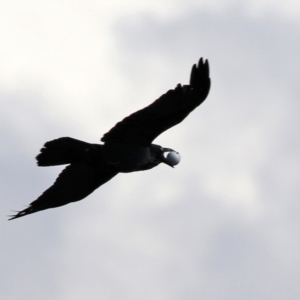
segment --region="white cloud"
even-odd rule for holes
[[[52,183],[58,172],[57,168],[37,169],[33,160],[39,148],[49,139],[67,135],[95,142],[115,123],[130,113],[148,104],[179,82],[187,83],[191,65],[202,55],[211,59],[212,90],[207,101],[181,124],[158,138],[157,142],[181,152],[182,160],[175,170],[161,166],[152,171],[118,176],[83,201],[10,222],[2,221],[1,269],[4,274],[0,293],[7,299],[123,299],[253,299],[298,299],[299,253],[299,170],[298,70],[299,62],[298,20],[288,17],[298,15],[297,8],[290,10],[294,2],[261,1],[228,2],[212,1],[135,1],[123,2],[87,1],[83,2],[57,1],[3,1],[0,5],[0,37],[3,45],[0,50],[0,93],[3,105],[1,113],[1,164],[2,216],[7,215],[12,208],[21,209]]]

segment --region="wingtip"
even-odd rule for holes
[[[204,61],[203,57],[201,57],[198,62],[198,64],[194,64],[191,71],[190,81],[190,85],[194,87],[198,85],[201,78],[209,78],[209,64],[208,59],[205,59]]]
[[[26,214],[21,214],[22,211],[16,211],[16,214],[14,215],[8,215],[7,218],[8,216],[8,221],[16,219],[21,217],[25,215]]]
[[[36,211],[32,211],[32,207],[30,206],[29,206],[23,210],[19,211],[13,211],[12,209],[12,212],[16,213],[13,215],[8,215],[7,217],[9,218],[8,221],[16,219],[27,215],[35,212]]]
[[[208,77],[209,75],[209,63],[208,59],[206,59],[204,60],[202,56],[199,60],[198,65],[195,67],[199,69],[201,68],[206,70]]]
[[[208,59],[206,59],[204,65],[206,69],[207,75],[209,78],[209,63]]]
[[[10,215],[6,216],[8,217],[8,221],[18,218],[18,216],[17,216],[19,212],[16,212],[18,213],[14,215]]]

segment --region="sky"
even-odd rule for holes
[[[296,0],[278,1],[237,0],[135,1],[63,1],[13,1],[3,0],[0,4],[0,127],[0,164],[1,216],[0,281],[1,299],[44,300],[118,299],[173,300],[223,299],[244,300],[300,299],[300,203],[299,170],[300,156],[299,84],[300,66],[300,2]],[[201,57],[209,59],[212,85],[208,99],[180,124],[159,136],[154,143],[180,151],[182,161],[173,169],[163,165],[146,172],[120,174],[82,201],[8,222],[7,215],[24,208],[53,183],[62,167],[37,168],[35,157],[45,142],[60,137],[67,136],[98,144],[102,135],[127,115],[146,106],[179,83],[187,84],[192,66]]]

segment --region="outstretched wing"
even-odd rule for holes
[[[75,202],[81,200],[86,197],[103,184],[119,173],[109,166],[103,166],[99,167],[82,163],[75,163],[66,167],[60,174],[52,186],[45,191],[41,196],[30,204],[29,207],[19,212],[15,215],[11,216],[9,220],[15,219],[36,212],[47,209],[65,205],[71,202]]]
[[[155,138],[163,132],[179,123],[192,111],[205,100],[209,92],[210,87],[209,68],[208,61],[203,62],[202,57],[199,61],[198,65],[194,65],[191,72],[190,84],[184,86],[178,85],[174,90],[170,90],[150,105],[130,115],[117,124],[108,132],[102,137],[101,141],[106,142],[118,142],[133,143],[145,146],[150,145]]]

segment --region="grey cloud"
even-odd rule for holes
[[[8,299],[100,299],[249,299],[298,299],[300,294],[298,286],[299,271],[299,188],[297,183],[299,159],[299,121],[297,115],[299,90],[297,80],[299,61],[298,25],[281,21],[269,16],[255,20],[238,11],[216,15],[194,11],[166,20],[147,15],[123,17],[114,27],[116,43],[120,54],[115,60],[129,84],[136,87],[138,96],[150,90],[154,97],[181,81],[187,82],[191,64],[202,55],[211,59],[212,91],[207,101],[181,124],[159,138],[159,143],[173,147],[182,154],[182,162],[173,170],[163,168],[143,173],[120,176],[99,189],[88,199],[79,203],[12,222],[2,221],[2,256],[1,265],[5,275],[1,288],[2,296]],[[1,181],[3,217],[12,209],[28,203],[53,181],[59,169],[40,170],[34,166],[33,157],[46,140],[60,136],[70,125],[62,120],[53,120],[47,113],[37,114],[36,104],[42,100],[37,96],[37,101],[22,110],[23,122],[14,123],[9,115],[14,113],[12,103],[8,114],[2,113],[1,127],[13,129],[3,133],[1,145],[5,145],[5,151],[1,158],[2,174]],[[40,127],[34,133],[38,138],[31,137],[25,151],[23,146],[27,138],[21,133],[27,119],[33,122],[30,128]],[[159,192],[164,187],[171,190],[169,198],[160,206]],[[255,192],[250,196],[239,187],[245,180]],[[21,99],[12,94],[11,99]]]

